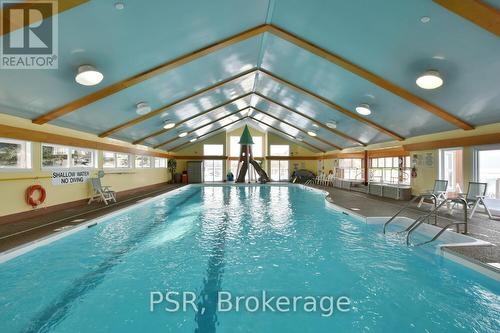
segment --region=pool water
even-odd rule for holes
[[[327,207],[323,194],[307,190],[300,186],[188,186],[177,192],[164,195],[108,218],[104,222],[0,264],[0,332],[336,332],[500,332],[500,288],[497,282],[434,254],[433,247],[407,248],[399,237],[382,235],[380,225],[368,225]],[[328,317],[324,311],[255,312],[243,311],[217,312],[216,294],[220,291],[242,296],[261,295],[263,291],[274,296],[346,296],[351,302],[346,312],[336,311]],[[165,311],[166,303],[157,304],[151,312],[151,292],[195,292],[198,308],[172,312]]]

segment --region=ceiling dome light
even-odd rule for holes
[[[183,137],[184,137],[189,133],[187,132],[182,132],[178,134],[178,137],[182,138]]]
[[[337,126],[337,122],[332,120],[333,121],[330,121],[326,123],[327,127],[332,128],[330,129],[335,129]]]
[[[103,79],[103,74],[100,72],[94,67],[90,65],[83,65],[78,68],[78,72],[76,76],[75,77],[75,81],[80,84],[82,85],[89,86],[93,86],[99,84]]]
[[[309,136],[316,137],[317,135],[317,133],[313,131],[307,131],[307,133]]]
[[[313,123],[312,126],[317,128],[320,126],[315,123]]]
[[[164,123],[163,128],[166,129],[170,129],[174,127],[175,127],[176,123],[172,121],[168,120],[164,121]]]
[[[191,139],[190,140],[191,143],[197,141],[197,138],[195,137]]]
[[[371,114],[370,106],[367,104],[364,103],[359,105],[356,108],[356,112],[362,115],[364,115],[366,116]]]
[[[141,102],[136,105],[136,113],[140,115],[145,115],[151,112],[151,108],[149,104],[146,102]]]
[[[123,2],[116,2],[114,5],[115,9],[119,10],[123,10],[125,7],[125,6]]]
[[[429,23],[431,20],[431,18],[427,16],[422,16],[420,19],[421,23]]]
[[[295,139],[298,141],[302,142],[303,140],[303,138],[299,136],[298,135]]]
[[[441,87],[443,84],[443,80],[441,77],[439,72],[435,70],[428,70],[417,78],[416,83],[420,88],[429,90],[431,89],[435,89]]]

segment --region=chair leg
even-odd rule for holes
[[[417,206],[417,208],[420,208],[424,201],[424,197],[422,197],[419,202]]]
[[[469,219],[472,218],[472,217],[474,214],[476,210],[479,205],[480,200],[476,200],[472,208],[471,212],[469,216]]]

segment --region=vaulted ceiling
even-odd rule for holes
[[[360,146],[460,128],[466,130],[476,126],[500,121],[500,42],[499,35],[443,6],[444,0],[325,1],[279,0],[147,1],[127,0],[123,10],[114,9],[114,1],[91,0],[59,14],[59,70],[0,70],[0,112],[31,119],[38,124],[49,123],[170,151],[186,145],[193,137],[202,139],[243,122],[265,125],[268,130],[301,140],[301,144],[322,151]],[[77,84],[74,79],[77,67],[84,64],[92,64],[105,75],[100,85],[89,87]],[[423,90],[415,84],[416,77],[428,69],[438,69],[445,81],[443,86],[435,90]],[[142,101],[148,102],[154,111],[145,116],[136,114],[135,105]],[[373,112],[368,117],[355,113],[355,106],[368,102]],[[167,119],[176,122],[176,128],[164,131],[163,122]],[[500,0],[489,0],[488,5],[499,9]],[[328,128],[325,124],[333,120],[338,126],[334,129]],[[430,22],[422,24],[421,17],[430,17]],[[308,136],[307,131],[315,131],[317,137]],[[180,132],[189,132],[184,138],[177,137]]]

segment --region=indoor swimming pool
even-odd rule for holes
[[[190,185],[103,218],[96,224],[0,264],[0,320],[3,332],[324,332],[500,332],[500,288],[497,282],[435,254],[432,247],[407,247],[399,237],[382,234],[380,225],[370,225],[327,207],[323,193],[307,190],[298,185],[229,186]],[[224,309],[219,308],[221,292],[232,297]],[[329,299],[343,300],[343,307],[329,307]],[[262,303],[263,294],[273,298],[267,308]],[[182,305],[176,310],[174,301],[166,301],[168,291],[171,299]],[[240,297],[240,306],[236,311],[236,297]],[[282,297],[283,305],[276,304],[278,297]],[[313,310],[313,299],[318,302]],[[187,296],[187,303],[180,302]]]

